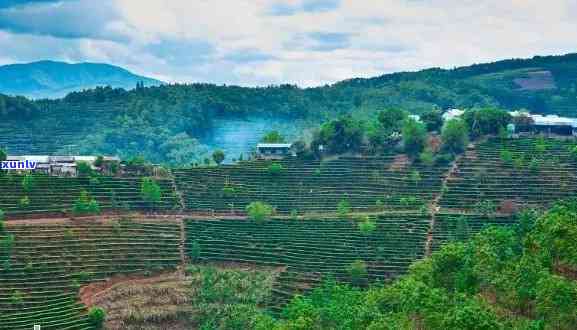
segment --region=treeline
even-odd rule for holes
[[[391,74],[369,79],[353,79],[326,86],[305,89],[290,85],[284,85],[254,88],[206,84],[177,84],[152,87],[139,87],[129,91],[107,87],[102,87],[71,93],[62,99],[30,101],[21,97],[0,96],[0,127],[9,151],[11,139],[18,140],[20,132],[26,131],[33,144],[56,140],[59,145],[81,145],[83,153],[96,154],[109,153],[127,157],[142,155],[154,162],[170,164],[187,165],[205,152],[197,140],[212,131],[212,123],[215,118],[240,118],[251,117],[307,120],[316,124],[348,114],[356,118],[373,118],[377,112],[386,109],[401,109],[412,114],[422,114],[449,108],[504,108],[510,110],[525,108],[537,113],[554,113],[574,116],[577,97],[577,54],[558,57],[539,57],[529,60],[512,60],[448,70],[436,69]],[[538,90],[521,90],[514,79],[527,78],[530,70],[551,71],[554,86]]]
[[[573,201],[559,204],[544,214],[539,214],[535,211],[526,211],[520,214],[517,225],[510,227],[490,227],[468,241],[455,241],[446,245],[429,257],[412,265],[408,274],[391,284],[373,286],[367,290],[347,285],[338,284],[330,280],[307,296],[297,296],[284,310],[280,319],[276,320],[267,316],[254,317],[253,324],[256,329],[477,329],[574,329],[577,322],[577,252],[575,245],[577,238],[577,203]]]

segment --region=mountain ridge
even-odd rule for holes
[[[136,87],[136,83],[142,83],[146,86],[154,86],[164,83],[158,80],[135,74],[124,68],[110,64],[89,62],[71,63],[49,60],[43,60],[27,63],[17,63],[0,66],[0,94],[24,96],[32,99],[47,98],[62,98],[71,92],[94,88],[100,86],[108,86],[129,89]]]

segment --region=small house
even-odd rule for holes
[[[573,118],[562,117],[555,115],[546,115],[530,114],[526,112],[515,111],[509,113],[515,118],[524,118],[523,123],[516,125],[516,132],[522,132],[548,134],[571,136],[577,136],[577,119]]]
[[[259,143],[256,148],[256,152],[257,158],[264,159],[281,159],[295,154],[292,149],[292,144],[288,143]]]

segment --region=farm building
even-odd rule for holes
[[[256,149],[256,154],[257,158],[264,159],[281,159],[294,154],[292,150],[292,144],[288,143],[258,143]]]
[[[98,158],[97,156],[58,156],[36,155],[30,155],[14,156],[8,155],[6,161],[25,161],[34,162],[36,165],[34,172],[39,173],[56,176],[76,176],[77,174],[76,166],[77,162],[87,162],[93,169],[97,169],[94,164]],[[101,159],[108,162],[118,162],[121,160],[117,157],[112,157],[106,156]]]
[[[514,112],[510,112],[511,116],[516,119],[515,131],[519,133],[535,133],[552,134],[573,136],[577,136],[577,118],[572,118],[562,117],[555,115],[545,115],[531,114],[527,112],[515,111]]]

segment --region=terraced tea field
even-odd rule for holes
[[[213,212],[221,213],[242,212],[249,203],[256,200],[264,201],[274,206],[279,213],[335,213],[339,202],[344,199],[348,200],[355,211],[412,210],[428,203],[439,190],[446,167],[429,167],[422,165],[397,164],[394,156],[372,158],[360,157],[343,157],[325,162],[313,161],[302,162],[294,161],[276,162],[283,166],[283,171],[277,175],[269,174],[270,161],[244,162],[238,165],[229,165],[216,168],[194,168],[174,171],[176,183],[184,198],[187,210],[195,212]]]
[[[70,208],[83,189],[95,197],[103,208],[109,210],[125,209],[146,212],[152,207],[140,197],[140,178],[99,178],[97,183],[86,178],[35,177],[31,188],[25,189],[22,176],[0,176],[0,208],[5,210],[10,220],[1,236],[0,257],[0,329],[29,329],[40,322],[42,329],[92,329],[78,294],[81,285],[100,282],[120,274],[137,274],[142,277],[165,269],[196,269],[196,283],[204,283],[213,277],[213,264],[233,269],[228,275],[240,283],[255,268],[265,269],[269,294],[258,295],[258,308],[265,308],[277,315],[293,295],[307,292],[328,278],[361,286],[388,281],[406,272],[410,264],[451,240],[463,240],[489,226],[513,226],[518,223],[514,212],[521,206],[545,207],[557,199],[575,196],[577,163],[569,150],[575,145],[575,141],[524,139],[502,141],[493,138],[470,149],[457,161],[456,166],[430,166],[406,163],[398,156],[372,157],[344,157],[323,162],[281,161],[284,170],[276,175],[269,172],[270,161],[255,161],[217,167],[172,170],[173,178],[157,181],[162,189],[162,201],[155,206],[155,212],[168,214],[154,218],[137,215],[141,220],[128,221],[25,219],[30,216],[47,216]],[[281,215],[259,224],[244,217],[244,206],[256,200],[269,202]],[[191,288],[179,285],[162,287],[172,293],[169,305],[177,309],[165,314],[157,310],[154,315],[179,315],[178,300],[187,304],[197,298],[181,296]],[[347,199],[352,207],[351,214],[340,218],[336,215],[338,202]],[[373,230],[363,233],[357,220],[366,218],[375,225]],[[143,293],[162,290],[151,286],[126,286]],[[361,276],[355,276],[351,268],[356,263],[364,266]],[[116,288],[111,297],[124,294],[123,288]],[[20,201],[26,195],[30,203],[24,207]],[[238,275],[234,269],[244,269]]]
[[[2,238],[13,237],[13,243],[8,246],[3,243],[0,277],[0,325],[2,329],[32,329],[34,324],[41,325],[43,329],[93,329],[86,318],[86,307],[79,302],[78,291],[82,284],[106,279],[112,275],[136,273],[145,273],[174,268],[181,262],[178,248],[179,228],[175,223],[117,221],[104,223],[92,222],[84,223],[9,225]]]
[[[20,176],[5,175],[0,177],[0,207],[6,214],[16,216],[24,216],[34,214],[61,213],[68,213],[84,189],[92,197],[97,200],[101,208],[105,210],[141,210],[152,209],[169,211],[175,208],[178,203],[170,180],[156,180],[162,191],[161,201],[153,205],[144,201],[140,195],[140,188],[141,178],[123,178],[101,177],[96,180],[92,180],[88,178],[74,178],[39,176],[32,176],[30,188],[25,188],[23,183],[24,177]],[[22,202],[26,197],[27,203]]]
[[[570,148],[576,145],[574,140],[564,140],[546,139],[540,141],[536,139],[522,139],[501,141],[494,139],[479,145],[474,149],[467,152],[465,156],[457,163],[458,172],[448,181],[447,190],[443,195],[440,204],[445,210],[474,212],[477,204],[484,201],[492,203],[497,207],[501,207],[503,203],[514,204],[518,207],[546,207],[560,199],[574,197],[577,193],[577,165],[576,158],[571,155]]]

